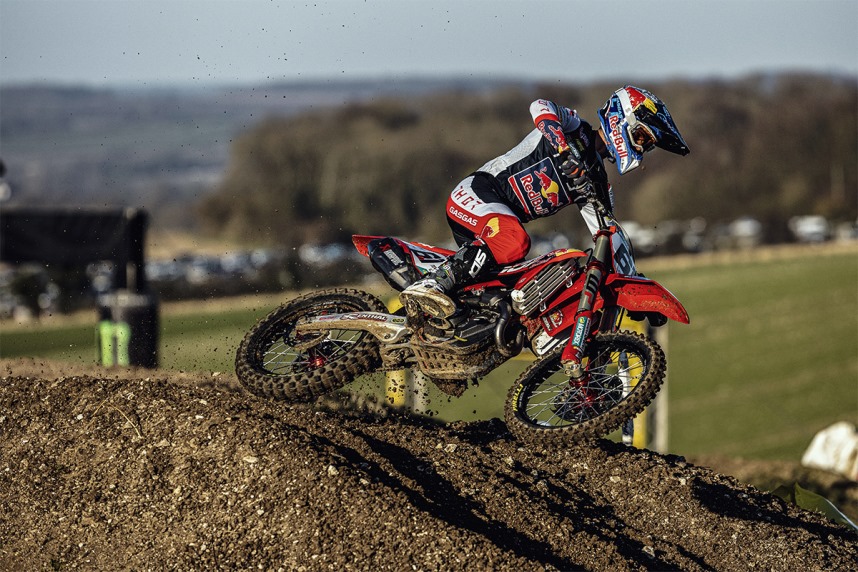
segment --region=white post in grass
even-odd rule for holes
[[[651,431],[648,437],[648,443],[646,448],[664,454],[668,452],[669,441],[668,412],[668,372],[666,372],[661,390],[647,409],[649,414]],[[653,338],[662,348],[666,357],[668,353],[668,324],[658,328],[650,328]]]

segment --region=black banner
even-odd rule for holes
[[[117,276],[119,287],[124,287],[127,268],[130,264],[135,271],[135,289],[145,288],[144,267],[144,243],[148,216],[145,211],[137,209],[115,210],[93,210],[21,208],[12,207],[0,210],[0,261],[16,264],[31,262],[60,265],[75,266],[101,261],[113,261],[120,270]]]
[[[140,210],[114,211],[53,210],[29,208],[4,208],[0,213],[0,260],[11,263],[33,262],[83,264],[103,260],[117,260],[134,261],[142,258],[143,250],[142,238],[145,231],[146,213]]]

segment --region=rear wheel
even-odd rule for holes
[[[261,396],[292,401],[308,401],[342,387],[356,378],[377,368],[380,363],[378,341],[368,332],[349,330],[333,330],[320,333],[299,334],[294,330],[298,319],[330,314],[365,311],[388,312],[383,303],[372,295],[353,289],[327,289],[296,298],[264,317],[248,332],[238,348],[236,356],[236,373],[239,380],[250,391]]]
[[[624,421],[640,413],[654,398],[663,382],[666,366],[663,351],[654,341],[632,332],[612,332],[597,335],[587,346],[583,364],[587,372],[584,381],[575,382],[565,375],[560,360],[563,348],[558,348],[526,369],[510,390],[505,406],[505,418],[510,431],[518,438],[525,441],[561,444],[567,444],[574,439],[601,437],[620,427]]]

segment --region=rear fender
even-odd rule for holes
[[[358,252],[365,256],[369,256],[369,247],[371,242],[378,240],[383,240],[387,239],[395,241],[403,250],[411,256],[414,266],[421,269],[424,267],[435,267],[446,260],[450,256],[454,255],[455,251],[415,241],[407,241],[394,237],[358,235],[353,235],[352,240],[355,247]]]
[[[427,253],[438,255],[444,259],[454,254],[454,251],[444,248],[422,243],[415,241],[408,241],[395,237],[378,236],[368,235],[352,235],[352,241],[357,251],[364,256],[369,256],[368,248],[370,242],[387,238],[391,239],[397,243],[407,251],[414,252],[422,254]],[[434,258],[430,256],[427,258]]]
[[[384,238],[383,236],[361,235],[352,235],[352,241],[357,251],[364,256],[369,257],[368,248],[369,243],[375,240]]]
[[[633,312],[658,313],[670,319],[687,325],[690,320],[687,312],[679,300],[670,292],[656,281],[644,278],[612,274],[606,281],[603,294],[608,300],[608,304],[618,306]]]

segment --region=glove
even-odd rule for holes
[[[566,177],[569,183],[569,188],[574,192],[580,194],[586,194],[586,190],[590,183],[590,180],[586,169],[581,161],[570,152],[568,152],[558,167],[565,178]]]
[[[574,180],[587,176],[587,170],[580,158],[579,158],[568,147],[560,153],[560,172],[575,186]]]
[[[570,181],[569,187],[571,191],[579,195],[587,197],[591,195],[594,191],[593,186],[588,176],[585,174]]]
[[[565,156],[559,166],[561,173],[570,180],[574,180],[582,176],[586,176],[586,170],[582,162],[569,151]]]

